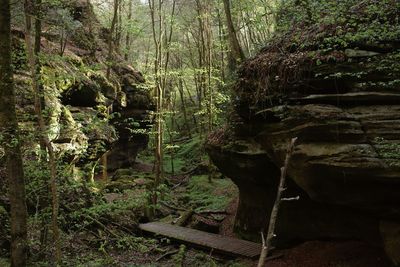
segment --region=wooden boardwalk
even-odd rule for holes
[[[142,231],[164,236],[185,243],[204,248],[208,248],[220,253],[251,258],[257,258],[260,254],[261,248],[261,244],[243,240],[232,238],[188,228],[168,224],[159,222],[150,222],[152,223],[140,224],[139,226]]]

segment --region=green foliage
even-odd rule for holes
[[[96,203],[91,207],[83,208],[79,210],[75,210],[69,215],[71,220],[72,220],[76,223],[72,226],[75,228],[84,228],[93,225],[97,221],[101,221],[104,219],[114,220],[117,218],[124,218],[122,217],[127,216],[125,219],[133,220],[138,219],[135,215],[141,216],[140,215],[144,208],[147,204],[147,197],[146,192],[142,191],[142,192],[128,190],[124,193],[128,197],[110,202],[102,200]]]
[[[188,188],[188,191],[186,195],[189,204],[193,206],[195,211],[210,210],[225,210],[225,209],[229,203],[236,195],[235,187],[231,180],[227,179],[214,179],[211,184],[208,179],[208,175],[202,175],[200,176],[195,176],[191,177]]]
[[[9,264],[11,264],[9,259],[7,258],[1,258],[0,256],[0,266],[7,267],[11,265]]]
[[[179,158],[184,159],[187,163],[189,165],[193,166],[200,162],[202,154],[204,153],[203,143],[202,138],[198,135],[193,135],[191,139],[184,143],[180,144],[179,148],[176,152],[176,154]]]
[[[374,141],[374,146],[379,155],[380,156],[384,159],[389,161],[390,166],[399,166],[400,152],[400,143],[387,140],[381,137],[377,137]]]
[[[164,165],[164,170],[168,173],[172,172],[171,162],[170,162],[173,152],[174,166],[175,173],[185,172],[193,168],[203,161],[205,154],[203,143],[204,143],[202,139],[199,135],[194,135],[191,139],[183,142],[180,142],[172,148],[167,145],[166,146]]]
[[[205,253],[199,253],[201,252],[197,253],[190,259],[189,258],[190,266],[197,267],[217,267],[218,265],[214,259],[209,255]]]
[[[183,261],[185,256],[186,250],[186,246],[184,245],[180,245],[178,253],[173,256],[173,260],[174,262],[176,267],[180,267],[183,266]]]
[[[149,239],[142,237],[137,237],[128,235],[123,237],[117,241],[116,246],[117,249],[129,250],[134,251],[141,253],[149,253],[152,249],[152,248],[158,244],[158,242],[154,239]]]
[[[12,41],[12,59],[13,69],[16,70],[20,70],[27,69],[27,58],[25,45],[22,40],[21,40],[17,38],[13,38]]]
[[[398,40],[400,36],[399,17],[400,3],[395,0],[389,0],[377,1],[369,0],[365,1],[351,0],[338,1],[332,0],[315,1],[315,0],[292,0],[288,1],[281,1],[278,7],[277,24],[277,32],[280,34],[290,34],[293,46],[301,48],[316,46],[320,49],[338,49],[361,44],[378,44],[383,41],[391,41]]]

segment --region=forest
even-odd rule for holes
[[[400,0],[33,0],[0,0],[0,267],[51,266],[85,267],[134,266],[331,267],[398,267],[400,261]]]

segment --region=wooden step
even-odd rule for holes
[[[177,241],[198,247],[211,249],[216,252],[231,255],[252,258],[257,258],[260,254],[261,248],[261,244],[239,239],[227,237],[221,235],[209,233],[193,229],[177,226],[159,222],[150,222],[152,223],[140,224],[139,227],[142,231],[164,236]]]

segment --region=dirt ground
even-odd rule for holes
[[[271,255],[279,257],[268,262],[268,267],[388,267],[392,266],[388,260],[382,248],[372,246],[364,242],[354,241],[309,241],[290,249],[274,251]],[[223,222],[220,228],[220,234],[232,237],[236,237],[233,231],[234,218],[238,203],[238,199],[234,199],[227,208],[228,216]],[[243,265],[253,266],[257,266],[257,261],[243,261]]]

